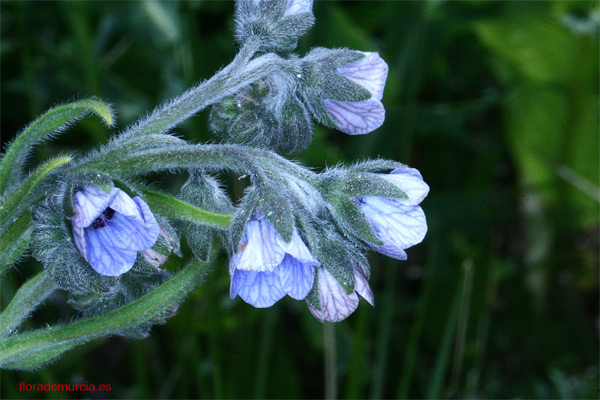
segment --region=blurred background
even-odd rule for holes
[[[33,372],[1,372],[1,398],[104,398],[319,398],[325,395],[325,349],[335,356],[337,396],[347,398],[598,398],[599,359],[598,335],[599,207],[599,11],[597,1],[346,2],[315,2],[316,26],[299,42],[299,55],[317,45],[379,52],[391,67],[383,100],[388,115],[382,128],[366,136],[350,136],[318,126],[311,147],[292,158],[317,169],[376,156],[398,160],[420,170],[432,191],[422,204],[430,229],[423,243],[408,250],[408,262],[370,254],[376,308],[362,302],[353,316],[333,326],[335,344],[324,345],[324,326],[313,318],[304,303],[285,298],[270,309],[259,310],[228,296],[229,278],[223,254],[204,283],[180,308],[178,314],[164,325],[154,327],[150,338],[138,341],[115,337],[90,343]],[[54,104],[95,95],[112,104],[119,119],[113,132],[94,117],[80,121],[58,139],[39,147],[33,163],[55,154],[91,150],[164,101],[211,75],[234,57],[232,2],[1,2],[1,132],[5,143],[29,122]],[[18,391],[18,383],[111,383],[111,393],[27,393]],[[75,318],[62,293],[58,293],[33,316],[29,329]],[[31,258],[2,278],[0,300],[5,308],[17,288],[42,267]],[[181,125],[176,131],[195,143],[216,140],[207,127],[208,110]],[[155,175],[149,178],[175,194],[186,176]],[[221,176],[235,197],[242,189],[235,177]]]

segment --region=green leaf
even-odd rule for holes
[[[92,112],[99,116],[108,126],[112,126],[114,122],[112,111],[109,105],[97,99],[86,99],[58,106],[48,111],[28,126],[19,134],[8,148],[0,161],[0,193],[5,193],[9,187],[17,181],[22,171],[22,167],[32,147],[41,141],[65,129],[70,124]]]
[[[31,215],[29,211],[26,211],[15,221],[7,227],[6,231],[2,234],[0,242],[0,276],[8,269],[7,267],[16,262],[23,254],[28,247],[33,227],[31,220]]]
[[[490,21],[482,22],[475,25],[475,30],[480,39],[522,76],[532,81],[539,82],[561,82],[568,78],[576,66],[575,60],[577,53],[576,39],[566,26],[560,25],[549,19],[535,18],[522,18]]]
[[[6,308],[0,315],[0,337],[7,336],[19,326],[21,322],[58,287],[48,276],[45,272],[41,272],[33,278],[28,281],[20,288]]]
[[[233,215],[215,213],[201,209],[169,195],[146,188],[139,188],[150,208],[158,213],[167,217],[192,222],[197,224],[208,225],[218,228],[225,229],[229,227]]]
[[[109,336],[144,323],[168,310],[180,301],[198,285],[206,271],[207,263],[199,262],[194,262],[163,284],[149,293],[134,301],[106,314],[96,317],[88,318],[71,323],[37,330],[13,336],[0,340],[0,367],[10,369],[30,369],[35,368],[54,359],[70,349],[88,342],[105,336]]]
[[[18,218],[19,211],[32,205],[36,199],[31,199],[30,196],[42,180],[46,176],[57,168],[71,161],[71,157],[59,157],[50,160],[36,169],[15,191],[9,194],[5,201],[0,207],[0,227],[5,226],[10,218]],[[6,234],[2,233],[3,238],[5,241]]]

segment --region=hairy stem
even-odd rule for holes
[[[242,48],[231,63],[208,80],[182,94],[182,95],[158,108],[154,112],[131,127],[121,137],[137,136],[160,133],[164,133],[181,122],[210,105],[215,103],[227,96],[233,94],[242,88],[282,67],[285,61],[275,54],[270,53],[251,60],[258,48],[258,41],[248,41]]]

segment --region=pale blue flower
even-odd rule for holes
[[[395,199],[371,196],[356,197],[352,199],[358,206],[370,224],[375,234],[384,244],[380,246],[371,244],[372,249],[380,253],[404,261],[407,257],[405,249],[421,242],[427,233],[427,224],[424,212],[419,205],[429,192],[429,187],[424,181],[418,170],[406,167],[396,169],[388,175],[379,175],[395,185],[407,195],[407,199]]]
[[[312,10],[313,0],[289,0],[287,6],[286,11],[283,15],[292,15],[299,14],[305,12],[311,12]],[[253,6],[258,6],[263,0],[252,0]],[[266,1],[273,1],[271,0],[264,0]]]
[[[320,264],[312,255],[300,236],[299,232],[295,227],[291,241],[287,244],[261,212],[257,210],[247,224],[241,241],[236,252],[231,258],[229,267],[231,278],[230,295],[233,300],[237,294],[246,302],[258,308],[269,307],[286,295],[298,300],[304,299],[311,290],[314,281],[315,267]]]
[[[138,252],[150,248],[157,240],[159,233],[159,225],[146,203],[138,197],[131,198],[125,192],[115,187],[107,194],[99,188],[93,185],[86,185],[77,189],[73,199],[75,211],[75,215],[72,219],[72,229],[75,245],[96,272],[109,276],[118,276],[130,270],[135,262]]]
[[[307,301],[308,308],[315,317],[320,321],[338,322],[346,318],[355,311],[359,303],[359,296],[365,299],[369,304],[374,305],[374,300],[372,291],[369,285],[362,266],[358,262],[353,263],[355,283],[354,291],[349,295],[327,269],[321,267],[317,268],[317,292],[320,305],[320,310]]]
[[[385,118],[385,110],[381,102],[388,71],[387,65],[377,52],[363,52],[364,57],[358,61],[336,68],[336,72],[362,86],[371,93],[371,98],[358,102],[344,102],[327,99],[321,100],[329,116],[340,131],[351,135],[369,133],[382,125]]]

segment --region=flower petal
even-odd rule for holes
[[[306,263],[310,265],[315,266],[319,265],[319,263],[314,257],[300,236],[299,231],[295,227],[292,238],[288,244],[278,234],[277,242],[282,249],[288,254],[303,263]]]
[[[75,216],[73,219],[77,225],[84,228],[92,224],[92,222],[102,214],[117,195],[120,190],[114,187],[109,194],[106,193],[96,186],[92,185],[86,185],[77,190],[73,198],[75,212]]]
[[[344,66],[338,67],[336,71],[370,91],[373,97],[378,100],[382,99],[384,89],[388,72],[388,66],[385,61],[381,58],[377,52],[362,52],[366,56],[358,61]]]
[[[425,236],[427,229],[427,225],[425,215],[421,207],[417,206],[407,205],[397,200],[370,196],[365,196],[360,198],[359,207],[371,225],[377,237],[384,242],[384,246],[377,246],[371,245],[372,248],[385,255],[402,260],[406,259],[405,249],[421,242]]]
[[[283,291],[279,277],[275,272],[264,272],[244,271],[239,269],[234,271],[232,278],[230,290],[230,295],[233,299],[237,293],[243,300],[257,308],[264,308],[269,307],[285,296],[285,292]]]
[[[357,264],[354,269],[355,281],[355,289],[356,293],[366,300],[370,304],[374,307],[374,296],[369,284],[360,266]]]
[[[131,246],[130,241],[133,236],[132,224],[127,222],[127,217],[117,214],[113,218],[105,227],[97,229],[85,228],[86,251],[86,258],[94,270],[103,275],[112,276],[118,276],[128,271],[134,265],[137,255],[137,250]]]
[[[278,273],[283,290],[291,297],[297,300],[302,300],[307,296],[313,286],[315,271],[314,266],[299,261],[290,255],[286,255],[283,261],[275,271]]]
[[[286,11],[283,15],[292,15],[301,13],[306,12],[311,12],[312,10],[313,0],[289,0]]]
[[[381,102],[378,99],[372,98],[365,101],[350,103],[342,102],[326,99],[321,100],[327,112],[339,130],[345,133],[354,135],[357,134],[366,134],[378,128],[383,124],[385,117],[385,111]]]
[[[256,219],[248,221],[239,251],[241,255],[237,263],[236,268],[241,270],[250,271],[273,271],[282,261],[285,255],[285,252],[278,243],[279,234],[268,220],[264,219]]]
[[[133,200],[137,205],[139,212],[139,217],[136,217],[139,239],[140,243],[146,243],[141,245],[145,248],[139,250],[144,250],[154,245],[160,233],[160,227],[149,207],[143,200],[136,196]],[[143,225],[138,225],[140,221]]]
[[[429,192],[429,186],[424,182],[422,177],[418,170],[413,168],[399,168],[388,174],[379,174],[379,175],[395,185],[407,194],[408,199],[398,200],[406,204],[415,205],[420,204],[422,200],[426,197]]]
[[[321,310],[316,309],[307,301],[309,309],[314,316],[322,322],[325,321],[337,322],[346,318],[355,311],[359,303],[359,299],[356,293],[348,295],[333,276],[324,268],[317,268],[318,274],[318,288]]]

